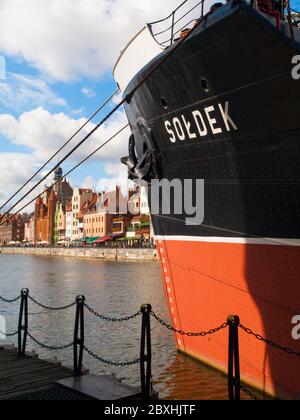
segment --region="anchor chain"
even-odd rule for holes
[[[100,362],[107,365],[118,367],[122,367],[131,366],[135,365],[140,364],[141,360],[139,359],[127,362],[115,362],[108,360],[105,359],[97,355],[90,350],[86,347],[84,347],[85,352],[91,356],[91,357]]]
[[[143,313],[140,311],[132,315],[122,318],[115,318],[106,316],[97,312],[92,308],[86,304],[84,304],[85,307],[91,314],[100,319],[109,322],[118,323],[127,322],[134,319],[138,317]]]
[[[151,315],[151,316],[155,318],[161,325],[165,327],[169,330],[175,333],[183,336],[194,337],[204,337],[206,336],[215,334],[228,327],[228,323],[224,323],[218,327],[210,330],[209,331],[197,332],[187,332],[175,328],[169,324],[168,324],[163,320],[159,317],[152,310]]]

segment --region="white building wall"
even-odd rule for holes
[[[71,239],[72,235],[73,223],[73,212],[67,212],[66,215],[66,235],[65,233],[66,238]]]
[[[83,227],[79,222],[77,218],[80,212],[83,205],[92,197],[93,191],[94,190],[91,190],[75,188],[73,193],[72,202],[72,213],[73,217],[72,224],[72,232],[71,239],[72,241],[82,239],[83,237]]]
[[[150,215],[150,210],[148,200],[148,195],[147,188],[141,185],[140,203],[141,201],[140,208],[141,215]]]

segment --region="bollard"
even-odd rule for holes
[[[150,316],[152,309],[151,304],[141,306],[142,318],[141,346],[140,359],[141,385],[141,391],[143,400],[148,400],[152,398],[152,357],[151,334],[151,327]]]
[[[28,332],[28,302],[29,290],[27,289],[22,289],[21,292],[20,310],[19,312],[18,335],[18,353],[19,357],[21,357],[25,356]]]
[[[228,365],[228,386],[229,400],[234,401],[240,401],[240,371],[239,348],[239,337],[238,332],[240,323],[240,319],[238,316],[230,315],[227,321],[229,328],[229,342]]]
[[[74,367],[74,376],[82,376],[82,366],[84,347],[84,309],[85,297],[81,295],[76,297],[76,314],[75,318],[74,339],[73,345]]]

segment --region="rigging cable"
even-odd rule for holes
[[[95,112],[62,146],[41,166],[39,170],[34,173],[12,196],[0,207],[0,211],[11,201],[41,172],[56,156],[58,156],[61,151],[84,129],[87,125],[113,98],[119,91],[119,89],[117,89]],[[6,216],[7,212],[6,212],[1,219]],[[14,207],[9,210],[10,212]]]
[[[199,27],[202,22],[206,20],[210,13],[199,19],[199,20],[189,32],[185,36],[170,48],[170,51],[148,72],[140,81],[107,115],[96,125],[92,131],[88,134],[62,159],[58,163],[55,167],[51,170],[33,187],[16,203],[4,214],[1,220],[0,225],[1,226],[33,202],[34,200],[22,207],[18,212],[11,216],[9,214],[11,210],[12,210],[19,204],[32,192],[44,181],[48,178],[55,169],[63,163],[84,143],[117,111],[126,103],[130,103],[136,91],[164,64],[182,45]],[[9,216],[6,220],[2,220],[7,216]],[[36,197],[39,198],[41,194]]]
[[[129,124],[127,124],[124,126],[117,132],[105,142],[86,157],[64,175],[54,182],[50,187],[46,188],[43,192],[39,194],[15,213],[11,215],[3,221],[1,221],[0,226],[1,226],[6,223],[15,216],[32,204],[40,197],[44,194],[51,190],[52,188],[73,172],[79,167],[92,157],[99,151],[103,148],[113,140],[122,132],[127,128],[129,127]]]
[[[67,153],[64,158],[59,161],[57,165],[53,168],[39,181],[25,194],[11,207],[7,210],[3,216],[2,215],[1,222],[7,216],[8,216],[13,209],[19,204],[32,192],[44,181],[53,173],[58,166],[60,166],[83,144],[106,122],[123,104],[126,100],[124,98],[119,104],[114,107],[112,111],[107,114],[94,128],[94,129],[87,134],[72,150]]]

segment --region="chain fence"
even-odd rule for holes
[[[52,312],[59,311],[67,310],[75,306],[76,305],[76,301],[74,301],[71,303],[65,306],[59,307],[53,307],[45,305],[36,300],[35,298],[30,295],[28,295],[29,300],[34,304],[39,307],[45,310],[52,311]]]
[[[82,312],[84,307],[90,314],[103,321],[115,323],[122,323],[131,321],[145,314],[142,309],[134,314],[127,316],[118,318],[101,314],[87,304],[86,305],[84,296],[79,297],[74,301],[67,305],[59,307],[54,307],[41,303],[31,295],[27,289],[24,289],[19,296],[13,299],[7,299],[0,295],[0,301],[11,304],[16,302],[22,299],[21,306],[24,312],[23,299],[27,298],[35,305],[45,310],[54,312],[67,310],[72,308],[77,305]],[[0,330],[0,334],[4,337],[16,337],[21,331],[30,338],[33,343],[44,349],[51,351],[58,351],[65,350],[78,345],[90,356],[94,359],[102,363],[110,366],[121,367],[137,365],[143,363],[143,359],[139,358],[131,361],[122,362],[112,361],[98,355],[91,351],[88,347],[84,346],[84,340],[77,339],[71,343],[59,346],[53,346],[43,343],[36,338],[28,331],[28,327],[19,326],[19,330],[12,333],[5,333]],[[226,329],[230,326],[229,320],[217,327],[207,331],[193,332],[189,332],[175,328],[166,322],[161,318],[152,310],[150,305],[146,305],[145,308],[148,308],[148,316],[152,317],[162,326],[174,333],[182,336],[193,337],[204,337],[212,335]],[[235,327],[240,329],[247,334],[275,349],[282,351],[289,355],[300,357],[300,353],[266,338],[238,322]],[[259,400],[261,399],[245,386],[241,384],[239,389],[253,400]],[[24,290],[27,291],[24,295]],[[26,347],[26,338],[25,345]]]
[[[224,323],[218,327],[210,330],[209,331],[195,332],[187,332],[175,328],[171,325],[167,323],[158,316],[152,310],[151,315],[159,324],[160,324],[168,329],[168,330],[180,335],[184,336],[193,337],[204,337],[206,336],[215,334],[227,328],[228,327],[228,323]]]
[[[86,347],[84,345],[84,349],[86,353],[96,360],[104,364],[117,367],[123,367],[136,365],[141,363],[141,359],[136,359],[132,361],[126,362],[114,362],[103,358],[97,355],[90,350]]]
[[[240,324],[239,326],[241,330],[242,330],[248,334],[249,335],[254,337],[259,341],[263,342],[272,347],[275,349],[280,350],[290,355],[300,357],[300,352],[296,352],[287,347],[285,347],[276,343],[273,341],[265,338],[259,334],[254,333],[252,330]]]
[[[73,347],[74,343],[73,342],[65,345],[59,346],[50,346],[43,343],[38,340],[28,332],[28,337],[36,344],[40,347],[47,350],[52,351],[56,351],[65,350],[70,348]]]
[[[7,337],[7,338],[16,337],[14,336],[18,335],[18,331],[17,331],[13,333],[8,333],[0,331],[0,336]]]
[[[262,400],[259,398],[252,392],[247,388],[244,385],[240,384],[240,390],[244,392],[244,394],[245,394],[253,400],[258,401]]]
[[[127,322],[136,318],[142,315],[142,312],[140,311],[132,315],[122,318],[115,318],[106,316],[97,312],[87,304],[84,304],[85,308],[93,315],[98,318],[104,321],[115,323],[120,323]]]
[[[13,299],[8,299],[1,296],[0,297],[0,301],[4,302],[5,303],[14,303],[20,300],[21,298],[20,294],[19,296]]]

